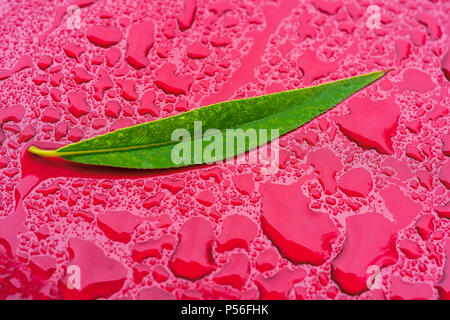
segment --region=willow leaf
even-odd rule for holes
[[[62,147],[56,150],[42,150],[35,146],[28,148],[31,153],[46,157],[59,157],[70,161],[87,164],[140,169],[156,169],[177,167],[220,160],[235,156],[263,144],[299,127],[338,104],[351,95],[383,76],[387,71],[380,71],[319,85],[255,97],[223,102],[196,109],[177,115],[121,129]],[[244,145],[240,147],[237,135],[228,137],[226,133],[232,129],[242,129],[237,131],[247,133],[249,129],[257,131],[257,140],[245,139]],[[203,153],[213,142],[216,146],[223,145],[223,149],[217,148],[207,156],[202,157]],[[174,140],[172,135],[176,129],[184,129],[185,137]],[[178,150],[185,161],[174,160],[174,152]],[[271,133],[264,136],[261,132],[267,129]],[[223,139],[219,142],[217,134],[222,134]],[[201,121],[202,131],[198,130],[199,121]]]

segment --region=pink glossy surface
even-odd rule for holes
[[[80,29],[71,27],[67,4],[62,1],[2,1],[0,5],[2,71],[0,75],[0,298],[67,299],[80,298],[195,299],[449,299],[450,291],[450,212],[449,25],[450,1],[379,1],[381,22],[379,30],[366,27],[368,1],[235,1],[231,0],[139,1],[107,1],[79,0]],[[175,114],[220,101],[297,88],[393,67],[387,76],[310,123],[280,139],[280,165],[272,175],[262,174],[259,166],[248,163],[211,165],[164,171],[140,171],[90,167],[35,157],[25,151],[30,144],[56,147],[127,126]],[[80,269],[80,290],[66,285],[74,266]]]

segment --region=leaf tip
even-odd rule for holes
[[[35,146],[30,146],[28,149],[29,152],[36,155],[44,157],[57,157],[56,150],[44,150],[39,148]]]

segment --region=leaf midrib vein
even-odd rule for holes
[[[143,149],[168,145],[173,144],[179,143],[181,141],[171,140],[165,142],[134,146],[113,148],[87,150],[85,150],[63,152],[55,151],[60,157],[74,155],[91,154],[113,152],[128,151],[132,150]],[[294,106],[278,113],[273,114],[253,121],[241,124],[237,124],[236,126],[228,128],[216,129],[223,133],[228,130],[240,129],[239,125],[244,125],[248,126],[254,123],[258,123],[272,118],[277,117],[281,114],[287,113],[295,109],[299,106]],[[200,136],[195,136],[188,140],[192,141],[200,138]],[[209,135],[202,135],[203,139],[204,138],[210,137],[216,134],[211,134]],[[266,141],[269,142],[270,140]]]

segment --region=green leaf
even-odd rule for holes
[[[60,157],[70,161],[87,164],[140,169],[154,169],[169,168],[216,161],[232,157],[259,146],[263,145],[279,136],[295,129],[335,106],[348,97],[386,74],[387,71],[380,71],[311,87],[293,90],[256,97],[222,102],[177,115],[121,129],[89,139],[68,145],[56,150],[43,150],[31,145],[29,151],[40,156]],[[183,138],[172,139],[172,135],[176,129],[185,129]],[[198,130],[198,121],[201,121],[202,130]],[[253,129],[256,133],[256,139],[250,134]],[[232,136],[232,132],[240,134]],[[243,129],[235,131],[229,129]],[[207,129],[218,129],[212,131]]]

